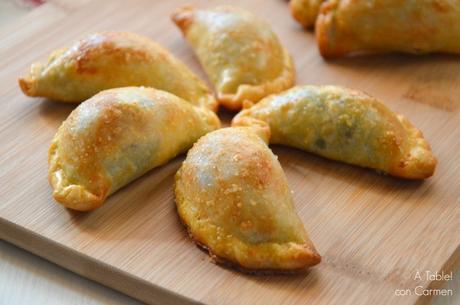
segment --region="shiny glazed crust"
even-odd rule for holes
[[[47,64],[33,64],[28,76],[19,79],[19,84],[25,95],[32,96],[40,96],[63,102],[78,103],[105,89],[128,86],[148,86],[175,94],[195,105],[203,106],[215,111],[217,107],[217,102],[206,84],[201,80],[179,60],[164,48],[145,37],[133,33],[123,32],[103,32],[90,35],[75,43],[66,49],[59,49],[50,56]]]
[[[232,126],[252,126],[256,121],[258,126],[268,125],[271,134],[270,143],[287,145],[320,155],[327,158],[364,167],[372,168],[392,175],[408,179],[423,179],[431,176],[434,172],[437,162],[428,143],[423,137],[422,133],[416,128],[403,116],[395,114],[376,99],[358,91],[334,86],[299,86],[277,95],[273,95],[264,99],[254,106],[239,113],[232,122]]]
[[[173,20],[181,30],[185,37],[191,45],[215,88],[219,102],[228,109],[236,111],[242,108],[242,104],[246,101],[255,103],[264,97],[272,93],[280,92],[292,86],[295,81],[295,73],[292,58],[272,31],[269,25],[252,14],[241,9],[226,6],[207,10],[200,10],[190,7],[185,7],[178,10],[172,16]]]
[[[291,13],[294,19],[298,22],[303,26],[307,28],[312,28],[314,25],[318,15],[321,4],[324,0],[291,0],[289,4]]]
[[[78,106],[62,124],[52,141],[49,151],[49,181],[53,188],[53,195],[56,200],[68,208],[83,211],[94,209],[101,205],[109,195],[151,169],[165,163],[177,155],[186,151],[201,136],[219,127],[220,123],[216,115],[208,109],[195,107],[183,100],[169,93],[150,88],[136,87],[128,87],[103,91]]]
[[[398,52],[420,54],[436,52],[460,54],[460,2],[456,0],[377,0],[373,1],[361,0],[348,1],[340,0],[327,0],[321,7],[315,28],[318,45],[322,56],[326,58],[339,57],[350,53],[371,52],[369,53]]]
[[[188,153],[187,157],[176,176],[175,195],[178,214],[196,243],[208,251],[216,262],[248,273],[287,273],[298,272],[319,263],[321,258],[316,251],[295,211],[291,194],[283,171],[276,157],[261,138],[250,128],[226,128],[215,131],[200,139]]]

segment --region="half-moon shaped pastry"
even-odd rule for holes
[[[127,87],[103,91],[78,106],[61,125],[51,144],[49,151],[49,180],[54,190],[53,195],[56,200],[68,208],[83,211],[94,209],[101,205],[109,195],[125,185],[153,168],[163,164],[190,148],[197,139],[220,126],[217,116],[211,111],[202,107],[195,107],[184,100],[169,93],[150,88],[136,87]]]
[[[303,26],[307,28],[312,28],[314,25],[318,15],[321,3],[325,0],[291,0],[289,4],[290,6],[291,13],[295,20],[299,22]]]
[[[172,18],[193,48],[198,58],[215,88],[219,102],[227,108],[233,110],[240,110],[244,101],[256,102],[269,94],[279,92],[291,87],[296,79],[292,60],[286,49],[282,46],[268,24],[247,11],[237,8],[225,6],[207,10],[200,10],[189,7],[182,8],[173,14]]]
[[[90,35],[75,43],[68,48],[55,51],[50,57],[47,64],[33,64],[28,76],[19,79],[19,83],[22,90],[27,96],[40,96],[64,102],[81,102],[106,89],[128,86],[146,86],[169,92],[182,98],[195,105],[204,106],[213,110],[217,109],[217,103],[206,84],[201,80],[179,60],[164,48],[145,37],[133,33],[123,32],[104,32]]]
[[[327,0],[321,7],[315,28],[320,51],[323,57],[329,58],[342,56],[349,53],[368,52],[374,53],[389,52],[401,52],[418,54],[434,52],[449,53],[460,53],[460,2],[456,0],[357,0],[352,1],[332,0]]]
[[[268,97],[252,107],[241,112],[233,119],[232,126],[239,126],[252,125],[257,121],[259,126],[263,122],[269,125],[271,134],[270,143],[277,144],[282,144],[314,153],[327,158],[364,167],[371,168],[396,176],[409,179],[421,179],[429,177],[433,174],[437,162],[427,142],[420,131],[401,115],[397,115],[376,99],[361,92],[334,86],[299,86],[280,94]]]
[[[304,228],[295,210],[291,192],[283,171],[276,157],[261,138],[249,128],[226,128],[215,131],[201,138],[188,153],[187,157],[176,176],[175,194],[178,213],[182,221],[188,229],[190,235],[198,245],[208,250],[211,256],[217,262],[249,273],[289,273],[302,270],[319,263],[321,259]]]

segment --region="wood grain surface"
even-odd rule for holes
[[[0,294],[2,304],[27,305],[38,305],[42,304],[51,305],[141,305],[145,304],[126,295],[75,274],[37,256],[4,241],[0,241]],[[451,296],[438,296],[433,298],[433,305],[460,305],[460,295],[458,291]],[[445,283],[444,288],[454,290],[460,288],[460,269],[453,274],[453,280]],[[155,299],[149,301],[154,303]]]
[[[395,296],[395,289],[437,288],[442,282],[414,278],[417,271],[449,271],[458,266],[460,249],[460,163],[457,157],[460,146],[460,57],[444,55],[418,56],[391,55],[358,57],[326,62],[320,57],[312,33],[301,30],[290,17],[285,1],[231,1],[268,20],[294,58],[298,74],[298,84],[337,84],[363,90],[385,101],[390,108],[405,115],[423,131],[439,160],[439,165],[433,178],[423,182],[410,182],[379,175],[372,171],[329,161],[297,150],[273,146],[286,172],[299,213],[323,258],[322,264],[302,276],[248,276],[214,265],[188,238],[176,215],[173,194],[173,177],[183,157],[151,172],[113,195],[101,209],[85,214],[68,211],[53,201],[47,179],[47,148],[57,128],[75,106],[22,96],[16,82],[17,77],[25,73],[32,62],[44,59],[51,51],[91,32],[103,30],[125,30],[143,34],[166,46],[200,75],[204,75],[195,57],[168,16],[178,5],[194,3],[202,8],[226,1],[191,0],[187,1],[105,0],[87,3],[79,7],[48,3],[37,9],[11,27],[0,30],[0,97],[0,237],[77,273],[100,282],[148,303],[173,304],[425,304],[431,299],[417,295]]]

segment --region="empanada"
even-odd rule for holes
[[[423,137],[422,133],[409,122],[405,117],[394,113],[376,99],[361,92],[334,86],[299,86],[278,95],[273,95],[264,99],[254,106],[239,113],[232,122],[232,126],[242,126],[265,122],[269,125],[271,134],[270,143],[287,145],[320,155],[327,158],[347,163],[375,169],[399,177],[411,179],[421,179],[429,177],[433,174],[437,162],[428,143]]]
[[[320,51],[323,56],[328,58],[341,56],[349,53],[366,52],[401,52],[421,54],[433,52],[452,53],[460,53],[460,0],[356,0],[352,1],[336,0],[327,0],[321,7],[316,26],[316,33]]]
[[[318,15],[321,4],[324,0],[291,0],[289,4],[290,6],[291,13],[295,20],[299,22],[303,27],[310,28],[314,26],[316,19]]]
[[[256,273],[288,273],[301,270],[319,263],[321,259],[304,228],[295,210],[291,193],[283,171],[276,157],[261,138],[249,128],[224,128],[208,134],[200,139],[188,153],[187,157],[176,176],[175,194],[178,213],[194,241],[203,248],[207,249],[216,262],[236,268],[242,271]]]
[[[104,32],[90,35],[75,43],[68,48],[55,51],[50,57],[46,65],[32,64],[29,75],[19,80],[20,87],[27,96],[40,96],[64,102],[80,102],[105,89],[128,86],[147,86],[166,91],[178,96],[195,105],[204,106],[213,110],[217,109],[217,102],[204,82],[197,77],[194,73],[168,51],[148,38],[133,33],[123,32]]]
[[[169,93],[150,88],[138,87],[126,87],[103,91],[79,105],[61,125],[51,144],[49,151],[49,180],[54,190],[53,195],[56,200],[68,208],[84,211],[96,208],[102,204],[108,196],[120,188],[153,168],[163,164],[191,147],[194,142],[203,135],[219,127],[220,123],[216,115],[206,108],[193,106],[186,101]]]
[[[256,102],[269,94],[279,92],[292,86],[295,80],[295,74],[292,60],[286,49],[282,46],[268,24],[247,11],[237,8],[225,6],[206,10],[199,10],[188,7],[183,8],[174,13],[172,18],[181,30],[187,40],[191,45],[215,88],[219,102],[227,108],[233,110],[239,110],[245,100]]]

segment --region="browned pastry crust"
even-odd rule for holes
[[[211,111],[203,107],[195,107],[186,101],[164,91],[141,87],[126,87],[103,91],[78,106],[61,125],[49,148],[49,181],[53,188],[53,196],[58,202],[71,209],[85,211],[94,209],[103,204],[108,196],[125,185],[153,168],[165,163],[179,154],[188,150],[196,140],[206,133],[219,127],[220,123],[216,115]]]
[[[24,94],[34,97],[40,96],[63,102],[74,103],[79,103],[106,89],[130,86],[145,86],[169,92],[195,105],[204,107],[217,111],[217,102],[210,90],[203,81],[196,76],[189,68],[167,50],[146,37],[128,32],[102,32],[89,35],[80,40],[75,42],[68,49],[59,49],[51,54],[46,64],[33,64],[28,75],[19,79],[19,85]]]
[[[319,263],[321,259],[295,211],[292,195],[281,167],[276,157],[251,126],[241,128],[226,128],[215,131],[200,139],[189,152],[186,159],[176,175],[175,198],[178,214],[196,244],[207,250],[215,262],[250,274],[289,274],[299,272]],[[255,130],[260,131],[257,126]]]
[[[324,0],[291,0],[289,4],[291,14],[296,21],[306,28],[313,28],[319,12],[321,4]]]
[[[235,262],[228,260],[213,253],[207,246],[196,239],[193,235],[190,229],[186,224],[182,218],[180,213],[178,213],[180,223],[184,226],[190,239],[195,243],[198,248],[205,252],[209,255],[213,262],[226,268],[232,269],[242,273],[258,276],[283,275],[290,275],[306,273],[310,268],[307,266],[302,268],[286,270],[280,269],[253,269],[247,268]],[[315,251],[310,266],[316,265],[321,262],[321,256]],[[177,212],[177,205],[176,210]]]
[[[295,72],[292,58],[280,42],[267,23],[247,11],[238,8],[227,6],[218,7],[213,9],[201,10],[188,6],[179,9],[172,15],[172,19],[180,29],[193,48],[215,89],[219,103],[233,111],[241,109],[244,102],[247,101],[255,103],[267,95],[285,90],[293,85],[295,81]]]
[[[394,113],[378,100],[362,92],[346,88],[334,86],[298,86],[279,94],[269,96],[253,106],[242,111],[233,119],[232,126],[257,126],[260,130],[264,125],[269,129],[270,143],[287,145],[320,155],[327,158],[347,163],[375,169],[395,176],[407,179],[424,179],[433,175],[437,162],[429,144],[421,132],[406,117]]]
[[[460,54],[460,1],[456,0],[355,0],[351,1],[339,0],[327,0],[321,6],[315,27],[317,40],[321,55],[326,58],[333,58],[356,53],[374,53],[399,52],[416,54],[437,53],[445,53]]]

